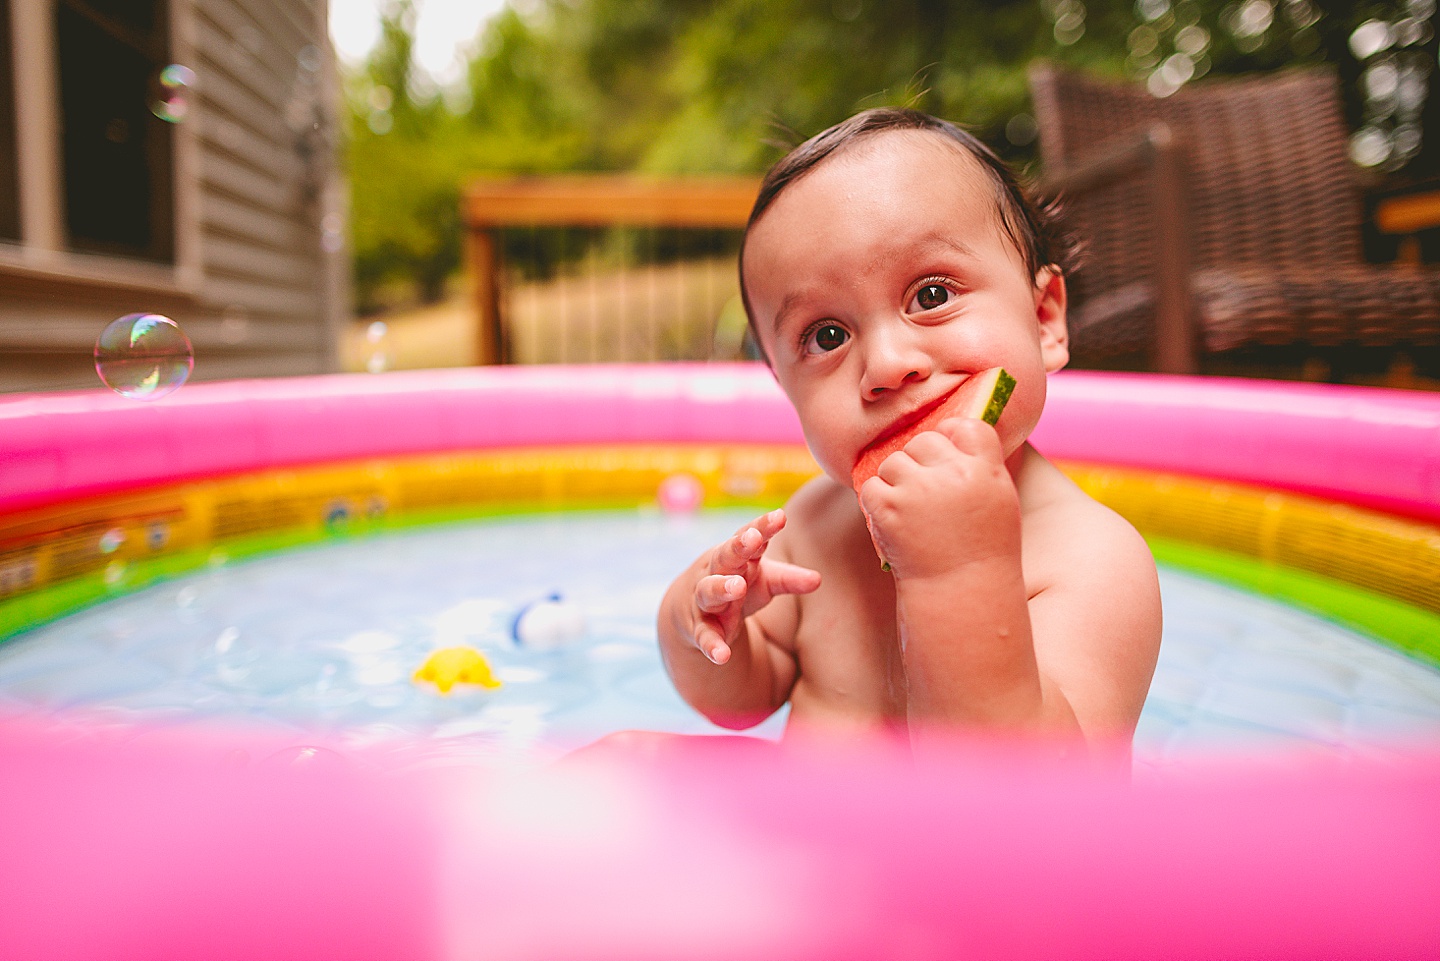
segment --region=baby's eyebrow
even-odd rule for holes
[[[883,269],[905,260],[937,250],[946,250],[972,260],[976,255],[974,249],[958,238],[945,233],[934,232],[923,235],[910,244],[890,248],[880,253],[868,266],[869,270]]]
[[[809,290],[792,290],[786,294],[777,310],[773,316],[771,326],[773,332],[778,333],[788,319],[789,314],[795,311],[809,296]]]

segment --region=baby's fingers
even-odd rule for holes
[[[719,574],[744,572],[747,564],[762,554],[770,538],[784,526],[784,511],[775,510],[743,528],[717,548],[711,564],[711,572]]]
[[[762,562],[766,588],[770,594],[805,594],[813,592],[820,586],[821,576],[818,571],[791,563],[766,559]]]
[[[731,650],[724,637],[723,633],[714,621],[707,617],[697,625],[694,640],[696,646],[713,664],[722,665],[730,660]]]
[[[971,418],[951,417],[941,422],[937,427],[937,432],[946,436],[959,451],[971,455],[1003,460],[1003,453],[998,433],[995,428],[982,420]]]
[[[702,577],[696,585],[696,602],[699,609],[703,612],[711,614],[719,613],[729,605],[745,597],[747,585],[744,576],[715,574]]]

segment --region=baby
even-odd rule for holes
[[[956,126],[910,110],[868,110],[808,140],[773,167],[763,182],[741,248],[741,288],[754,336],[796,412],[822,475],[697,560],[669,587],[658,616],[662,655],[675,686],[691,705],[725,728],[746,729],[791,703],[788,731],[904,732],[917,753],[949,731],[1055,736],[1064,744],[1129,744],[1146,696],[1160,643],[1161,611],[1155,564],[1143,540],[1124,520],[1083,493],[1026,441],[1044,409],[1047,375],[1068,363],[1065,278],[1047,215],[1027,200],[1004,165],[982,144]],[[950,418],[911,439],[855,491],[850,477],[860,455],[933,412],[971,377],[1000,366],[1018,383],[995,428],[978,419]]]

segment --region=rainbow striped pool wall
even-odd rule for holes
[[[212,561],[375,528],[504,512],[648,504],[664,476],[683,471],[700,479],[709,505],[776,505],[814,472],[796,418],[765,368],[751,364],[476,369],[193,385],[158,404],[144,405],[102,392],[16,397],[0,403],[0,637],[13,635],[76,608]],[[1440,661],[1440,398],[1433,394],[1302,384],[1069,372],[1053,377],[1045,415],[1032,440],[1086,489],[1133,521],[1163,561],[1244,585],[1342,621],[1431,662]]]

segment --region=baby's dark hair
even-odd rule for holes
[[[1073,267],[1074,245],[1059,223],[1059,208],[1053,201],[1039,202],[1029,195],[1005,162],[976,137],[955,124],[912,109],[898,108],[873,108],[857,114],[801,143],[773,166],[764,177],[748,220],[740,250],[740,292],[747,317],[753,328],[754,318],[744,280],[745,244],[752,228],[782,191],[836,153],[859,140],[882,132],[912,130],[933,132],[951,140],[978,162],[993,184],[1002,227],[1020,255],[1031,278],[1043,267],[1054,266],[1064,275]]]

